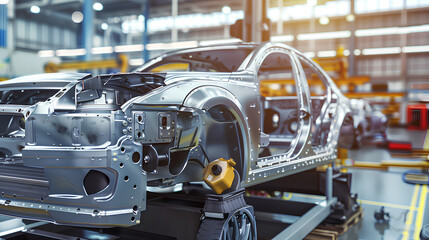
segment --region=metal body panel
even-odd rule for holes
[[[227,159],[232,158],[238,163],[235,167],[241,176],[243,186],[251,186],[333,162],[336,157],[336,149],[344,119],[350,112],[349,102],[339,91],[327,75],[315,65],[326,77],[329,87],[325,102],[317,121],[313,118],[311,97],[307,81],[299,60],[302,56],[295,50],[283,44],[266,43],[259,46],[253,44],[207,47],[172,52],[149,62],[141,69],[149,69],[152,65],[162,63],[165,57],[214,49],[231,51],[243,49],[250,52],[242,63],[236,64],[238,70],[234,72],[181,72],[153,73],[141,72],[95,76],[83,74],[67,75],[43,75],[10,81],[0,84],[0,96],[5,102],[0,103],[0,114],[8,119],[11,124],[3,126],[0,168],[7,164],[15,166],[12,172],[33,170],[43,175],[43,189],[34,190],[34,197],[14,196],[14,190],[6,184],[0,184],[5,194],[0,197],[1,213],[64,224],[103,227],[136,225],[140,222],[140,212],[146,209],[146,186],[167,187],[186,182],[202,180],[202,171],[209,162],[221,157]],[[261,151],[272,150],[276,147],[287,147],[281,135],[263,133],[263,120],[266,109],[290,100],[284,98],[262,99],[259,90],[258,70],[264,59],[272,53],[283,54],[290,59],[298,95],[292,101],[296,102],[298,128],[286,151],[262,156]],[[21,178],[22,188],[40,180],[34,175],[23,176],[18,174]],[[312,132],[314,128],[321,129],[323,136],[318,144],[312,143]],[[55,90],[54,96],[43,95],[45,100],[33,99],[44,88]],[[13,175],[0,171],[0,178],[11,184]],[[23,87],[26,95],[16,91]]]

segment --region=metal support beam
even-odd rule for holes
[[[244,10],[243,33],[243,41],[250,42],[260,42],[264,41],[263,36],[264,28],[268,28],[271,27],[267,25],[267,13],[266,15],[267,7],[267,0],[244,0],[245,12]]]
[[[407,54],[401,51],[400,57],[401,59],[401,77],[405,82],[405,89],[408,89],[408,85],[407,68]],[[407,27],[408,23],[408,19],[407,0],[403,0],[403,7],[401,10],[400,18],[400,23],[401,27]],[[407,40],[408,34],[401,34],[400,37],[400,46],[402,50],[402,47],[407,46]]]
[[[142,55],[144,62],[147,62],[149,59],[149,52],[146,48],[146,46],[149,42],[148,28],[149,12],[149,0],[147,0],[143,3],[142,8],[142,14],[144,17],[144,30],[142,34],[142,44],[144,45],[143,56]]]
[[[8,16],[7,5],[5,4],[0,4],[0,47],[7,47],[7,41],[8,37],[7,33],[8,27]]]
[[[299,219],[276,236],[273,240],[277,240],[302,239],[306,236],[324,220],[330,215],[331,211],[331,207],[335,204],[337,200],[335,197],[330,200],[326,200],[321,202],[315,206],[310,210],[302,216]]]
[[[315,10],[315,6],[311,6],[310,12],[311,10],[311,15],[309,21],[309,32],[312,33],[316,32],[316,27]],[[309,51],[314,52],[315,52],[315,55],[317,55],[315,51],[316,49],[315,41],[316,40],[312,39],[310,40],[309,41]]]
[[[82,11],[84,18],[82,23],[81,33],[81,37],[82,41],[81,42],[82,46],[86,51],[86,55],[83,56],[83,60],[90,60],[91,58],[91,51],[93,43],[93,39],[94,29],[93,23],[94,13],[92,8],[93,2],[92,0],[84,0],[83,3],[83,11]]]
[[[348,58],[348,73],[349,77],[351,77],[355,76],[355,57],[354,53],[355,45],[356,38],[354,33],[355,31],[356,25],[355,27],[356,17],[353,22],[352,20],[349,25],[350,30],[352,34],[351,35],[349,39],[349,44],[348,48],[350,52]],[[354,17],[355,15],[355,2],[356,1],[352,0],[350,2],[350,15],[351,13]]]
[[[277,35],[282,35],[283,33],[283,21],[282,17],[283,13],[283,0],[277,0],[277,4],[279,9],[279,18],[277,22]]]
[[[178,32],[176,24],[176,18],[178,14],[178,0],[172,0],[172,19],[173,23],[171,33],[171,42],[177,42],[178,40]]]

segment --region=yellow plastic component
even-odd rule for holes
[[[234,167],[236,163],[231,159],[227,160],[222,158],[215,160],[205,167],[203,174],[203,180],[212,190],[218,194],[220,194],[231,187],[234,179]]]

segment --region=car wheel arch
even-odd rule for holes
[[[241,162],[237,164],[240,169],[237,169],[240,173],[242,180],[247,178],[248,165],[246,160],[251,158],[250,156],[251,140],[252,138],[249,130],[249,125],[247,121],[243,106],[231,92],[221,87],[213,86],[203,86],[197,88],[190,92],[183,102],[182,106],[188,108],[199,109],[206,113],[210,114],[211,109],[218,108],[220,107],[230,111],[239,126],[240,132],[239,136],[242,143],[243,152]]]

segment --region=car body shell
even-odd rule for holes
[[[359,131],[362,135],[362,137],[370,137],[376,134],[381,133],[385,133],[387,124],[387,119],[385,115],[381,111],[375,110],[373,108],[366,100],[360,99],[351,99],[350,102],[353,115],[355,129],[359,129]]]
[[[0,213],[20,217],[54,222],[60,224],[97,227],[128,226],[140,223],[140,212],[146,209],[146,186],[167,187],[180,183],[202,180],[202,171],[209,161],[219,158],[234,159],[244,187],[255,185],[330,163],[336,159],[339,140],[346,145],[353,127],[349,100],[343,96],[327,74],[316,64],[291,47],[283,44],[267,43],[259,45],[250,44],[204,47],[167,54],[146,64],[143,69],[175,54],[203,51],[209,49],[225,49],[248,48],[252,50],[235,72],[179,72],[157,73],[139,72],[94,76],[87,74],[67,74],[35,75],[0,83],[0,90],[3,94],[0,112],[11,124],[2,126],[6,132],[2,138],[0,176],[1,182]],[[289,57],[296,83],[297,95],[293,99],[281,97],[261,98],[258,85],[258,70],[266,57],[273,53],[284,54]],[[328,87],[318,118],[313,120],[312,98],[300,62],[305,61],[312,65],[324,78]],[[281,117],[288,117],[293,110],[296,117],[296,132],[289,138],[274,131],[270,134],[264,133],[265,116],[268,109],[276,109]],[[260,154],[262,150],[287,146],[281,153]],[[28,91],[30,101],[22,103],[20,96]],[[284,109],[284,102],[294,102],[294,109]],[[46,99],[39,101],[33,97],[44,95]],[[312,139],[319,139],[322,144],[315,144]],[[56,92],[52,96],[43,90]],[[313,137],[314,133],[324,137]]]

